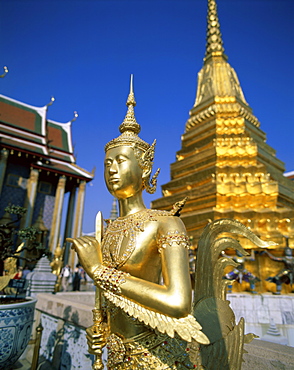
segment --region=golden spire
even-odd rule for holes
[[[133,90],[133,74],[131,74],[130,83],[130,90],[126,104],[128,107],[127,113],[124,120],[120,126],[119,129],[121,133],[125,132],[126,131],[132,131],[136,134],[138,134],[141,130],[140,126],[137,122],[134,113],[134,108],[136,104],[135,98]]]
[[[224,50],[221,32],[220,31],[220,24],[218,18],[216,0],[208,0],[208,4],[207,25],[207,38],[205,60],[212,55],[221,55],[225,56],[224,54]]]
[[[124,120],[119,127],[119,131],[121,132],[121,135],[107,143],[105,147],[105,151],[111,148],[124,145],[131,146],[135,146],[139,149],[143,150],[145,153],[150,147],[150,145],[141,139],[138,135],[141,130],[140,126],[137,122],[134,113],[134,108],[136,104],[133,89],[133,75],[131,75],[130,84],[130,90],[126,104],[128,108],[126,115]]]
[[[228,107],[223,104],[231,104],[230,108],[234,111],[242,112],[242,115],[247,117],[254,125],[259,126],[258,119],[252,115],[252,110],[248,105],[245,99],[237,74],[227,61],[227,57],[224,53],[224,49],[220,29],[217,11],[216,0],[208,0],[206,51],[203,68],[198,72],[198,84],[195,103],[190,113],[190,118],[186,124],[186,130],[189,130],[200,122],[217,113],[223,113],[227,112]],[[235,104],[237,100],[242,105],[237,108]]]

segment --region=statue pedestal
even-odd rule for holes
[[[245,333],[253,333],[259,336],[260,339],[277,343],[277,335],[268,335],[268,330],[273,322],[281,336],[287,338],[287,345],[294,347],[294,294],[282,295],[274,295],[270,293],[255,294],[245,293],[232,293],[227,294],[227,298],[230,302],[236,317],[237,323],[242,316],[245,320]],[[286,344],[284,339],[282,344]]]

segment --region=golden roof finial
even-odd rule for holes
[[[143,150],[145,153],[149,149],[150,145],[141,139],[138,135],[141,130],[140,126],[137,122],[134,113],[134,108],[136,104],[135,98],[133,90],[133,75],[131,75],[130,84],[130,90],[126,104],[128,108],[126,115],[123,121],[119,127],[119,131],[121,132],[121,135],[115,139],[114,139],[107,143],[105,147],[105,151],[114,147],[126,145],[127,146],[135,146],[139,149]]]
[[[50,99],[50,102],[49,103],[45,105],[46,109],[48,109],[48,107],[52,105],[55,101],[55,97],[53,95]]]
[[[1,78],[5,77],[8,72],[8,69],[5,65],[3,68],[4,70],[4,72],[1,76],[0,74],[0,78]]]
[[[208,0],[207,28],[206,49],[205,59],[212,55],[224,55],[224,50],[221,32],[220,31],[220,24],[218,18],[216,0]]]
[[[74,116],[72,120],[69,122],[72,123],[77,120],[78,116],[79,116],[77,111],[74,111]]]

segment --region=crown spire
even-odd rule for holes
[[[122,123],[119,128],[120,132],[122,133],[126,131],[133,131],[136,135],[137,133],[138,135],[141,130],[140,125],[137,123],[134,112],[134,108],[136,105],[136,103],[133,88],[133,74],[131,74],[130,81],[130,91],[127,100],[126,104],[128,108],[124,121]]]
[[[208,0],[207,28],[206,49],[205,59],[212,55],[224,55],[224,50],[221,32],[220,31],[220,24],[218,18],[216,0]]]
[[[135,146],[145,152],[149,149],[150,145],[141,139],[138,135],[140,133],[141,129],[140,125],[137,123],[134,112],[134,108],[136,104],[133,88],[133,75],[131,75],[130,84],[130,89],[126,104],[128,108],[124,120],[119,127],[121,134],[118,138],[114,139],[107,143],[105,147],[105,151],[111,148],[118,146],[124,145]]]

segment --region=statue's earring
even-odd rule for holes
[[[150,194],[154,194],[156,190],[157,184],[157,178],[159,174],[160,170],[160,168],[159,167],[154,175],[153,175],[151,180],[149,184],[149,175],[148,177],[144,177],[143,182],[145,190]]]

